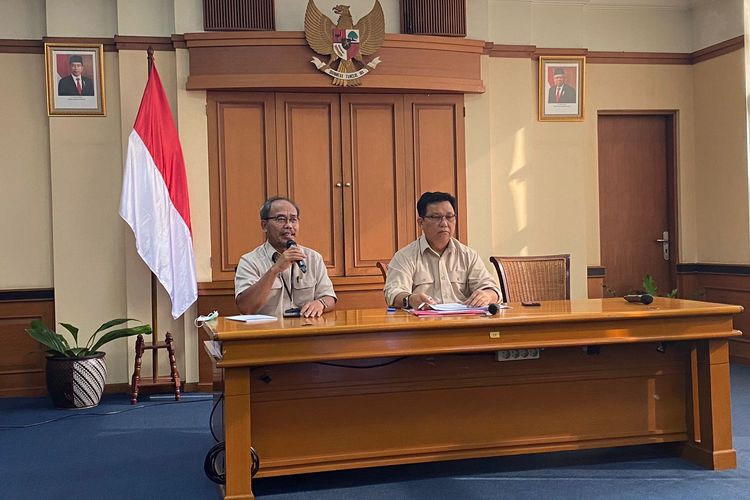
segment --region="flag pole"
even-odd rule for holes
[[[171,333],[165,330],[164,340],[160,340],[158,296],[160,286],[166,290],[172,302],[172,317],[179,318],[197,299],[197,292],[190,220],[186,170],[177,132],[166,95],[154,62],[153,47],[147,47],[148,78],[134,126],[128,141],[128,153],[126,158],[120,207],[120,214],[132,229],[141,257],[152,271],[151,286],[152,344],[146,345],[142,336],[137,339],[131,398],[131,403],[135,405],[141,383],[140,371],[142,358],[146,350],[153,350],[153,377],[149,378],[148,386],[159,386],[167,384],[166,378],[159,377],[158,349],[166,348],[170,367],[169,385],[174,386],[175,400],[180,400],[180,379],[176,361],[174,339]],[[163,227],[171,230],[165,233]]]
[[[152,349],[152,377],[153,383],[156,383],[158,378],[158,348],[156,348],[158,341],[158,321],[157,284],[157,279],[155,274],[151,271],[151,309],[152,337],[151,335],[152,344],[155,348]],[[154,61],[153,62],[154,50],[150,44],[147,49],[148,78],[150,76]]]

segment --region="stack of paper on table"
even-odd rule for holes
[[[425,304],[422,309],[410,309],[409,312],[417,316],[431,316],[454,315],[488,315],[488,307],[470,307],[460,303],[447,303],[443,304]],[[502,305],[498,305],[499,308],[507,308],[507,306]]]
[[[273,316],[258,314],[253,314],[249,315],[243,315],[229,316],[225,319],[236,321],[245,322],[262,322],[275,321],[278,319]]]

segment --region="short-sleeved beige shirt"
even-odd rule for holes
[[[501,297],[500,290],[482,262],[477,252],[453,238],[441,256],[427,244],[427,239],[423,236],[398,251],[389,263],[386,282],[384,288],[385,299],[388,305],[401,306],[394,303],[396,296],[402,293],[426,293],[439,303],[463,302],[475,291],[481,289],[492,289]]]
[[[285,310],[294,307],[301,307],[308,302],[328,296],[337,299],[321,255],[317,252],[306,247],[298,246],[306,255],[305,261],[307,268],[307,273],[302,273],[296,264],[275,277],[268,299],[258,313],[281,317]],[[274,262],[273,256],[278,252],[266,241],[264,244],[242,256],[237,267],[235,278],[235,297],[254,284],[270,269]]]

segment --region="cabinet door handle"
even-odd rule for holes
[[[351,187],[351,183],[349,182],[347,182],[343,185],[346,187]]]
[[[339,182],[334,185],[337,187],[342,187],[342,183],[340,182]]]

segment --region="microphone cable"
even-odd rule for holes
[[[215,444],[208,452],[204,461],[204,472],[208,479],[217,484],[226,484],[226,476],[224,470],[225,442],[222,441]],[[260,459],[256,451],[251,446],[250,450],[251,456],[251,478],[256,475],[260,466]]]
[[[214,429],[214,416],[215,412],[219,405],[224,399],[224,393],[222,392],[219,398],[214,404],[209,417],[209,426],[211,434],[215,442],[219,443],[219,439]]]

